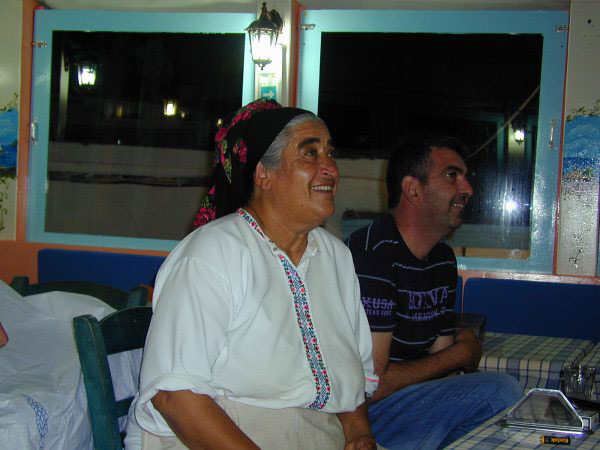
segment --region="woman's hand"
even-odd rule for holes
[[[372,436],[368,420],[366,403],[362,403],[355,411],[337,414],[343,429],[345,440],[344,450],[376,450],[376,441]]]
[[[350,441],[345,443],[344,450],[376,450],[377,446],[375,440],[372,435],[368,434],[370,435],[365,435],[359,436]]]

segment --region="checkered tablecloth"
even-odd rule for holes
[[[586,340],[509,334],[490,332],[486,332],[483,341],[483,354],[479,366],[479,371],[487,371],[506,372],[517,378],[526,392],[532,388],[560,389],[560,383],[561,371],[564,365],[579,363],[594,347],[592,341]]]
[[[581,365],[595,367],[596,369],[596,376],[595,380],[594,389],[595,400],[600,401],[600,343],[595,346],[593,350],[584,357],[579,363]]]
[[[557,446],[546,444],[540,444],[540,438],[542,435],[549,436],[565,436],[565,434],[538,431],[532,430],[501,427],[495,423],[501,418],[504,417],[510,408],[490,419],[458,440],[446,447],[446,449],[455,449],[459,450],[474,449],[482,450],[495,449],[540,449],[544,450],[555,449],[559,449],[563,450],[572,448],[585,449],[600,449],[600,433],[598,431],[591,435],[586,437],[571,437],[570,445],[563,445]]]

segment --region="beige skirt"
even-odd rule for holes
[[[238,427],[263,450],[282,450],[286,449],[311,450],[340,450],[344,448],[344,437],[341,425],[335,414],[299,408],[289,408],[277,410],[251,406],[229,400],[219,395],[214,401],[225,411]],[[187,447],[176,437],[156,436],[144,430],[142,438],[142,450],[181,450]]]

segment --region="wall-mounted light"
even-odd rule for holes
[[[522,128],[513,128],[513,137],[515,141],[519,144],[523,143],[525,139],[525,130]]]
[[[168,117],[177,115],[177,101],[174,99],[165,99],[163,103],[164,108],[163,109],[164,116]]]
[[[511,199],[504,201],[503,208],[507,213],[512,213],[518,210],[519,208],[519,204],[515,201]]]
[[[265,2],[263,2],[260,17],[249,25],[245,30],[248,31],[253,61],[262,69],[273,60],[273,54],[277,41],[278,37],[283,27],[283,20],[277,11],[273,9],[268,13]]]
[[[93,87],[96,82],[97,68],[97,64],[90,61],[82,61],[77,63],[77,67],[78,85],[82,87]]]
[[[115,117],[119,119],[120,119],[123,117],[124,113],[124,105],[120,103],[120,104],[117,105],[115,111]]]
[[[526,135],[527,123],[527,119],[525,115],[520,115],[516,117],[511,121],[512,137],[515,142],[520,145],[524,142]]]

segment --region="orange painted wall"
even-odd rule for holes
[[[18,148],[17,175],[17,216],[16,241],[25,240],[26,211],[27,209],[27,191],[29,155],[29,149],[31,105],[32,59],[34,16],[35,10],[39,7],[38,3],[32,0],[23,0],[22,34],[21,53],[21,73],[19,123]]]

